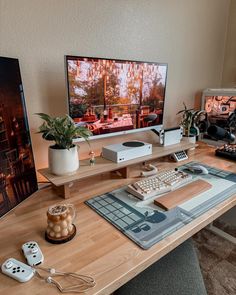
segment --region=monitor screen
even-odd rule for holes
[[[66,56],[66,66],[69,114],[78,125],[87,127],[95,136],[101,136],[114,134],[131,132],[145,128],[156,128],[161,125],[162,127],[167,74],[167,64],[154,62],[146,62],[84,57]]]
[[[206,113],[208,122],[212,125],[216,125],[223,128],[235,128],[235,121],[236,99],[236,88],[230,89],[232,88],[214,89],[208,88],[203,91],[202,98],[202,108]]]
[[[23,90],[19,65],[18,60],[13,58],[0,57],[0,217],[6,213],[37,190],[37,181],[32,149],[29,130]]]

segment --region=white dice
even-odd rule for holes
[[[29,266],[13,258],[9,258],[2,264],[1,269],[4,274],[20,282],[26,282],[30,280],[34,275],[35,274],[35,270]]]
[[[30,241],[23,244],[22,249],[24,255],[27,261],[27,262],[30,266],[34,266],[38,265],[42,263],[44,259],[42,252],[37,242],[34,241]]]

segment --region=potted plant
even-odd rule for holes
[[[182,126],[183,130],[183,135],[186,139],[187,140],[194,143],[196,142],[196,130],[194,126],[193,125],[195,112],[193,108],[189,109],[187,107],[185,103],[183,103],[184,107],[185,108],[181,110],[176,114],[182,114],[182,119],[180,125]]]
[[[36,113],[40,118],[44,120],[43,124],[39,128],[39,133],[42,133],[42,137],[46,140],[53,141],[56,143],[49,147],[48,158],[49,164],[49,168],[52,173],[58,175],[64,175],[74,173],[79,167],[79,162],[77,146],[73,143],[73,139],[80,137],[84,138],[88,143],[88,137],[92,134],[87,128],[83,127],[77,127],[74,123],[72,119],[69,115],[62,117],[56,117],[54,118],[46,114],[42,113]]]

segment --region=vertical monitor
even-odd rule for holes
[[[13,58],[0,57],[0,217],[10,211],[10,210],[37,190],[37,182],[30,136],[27,118],[22,82],[18,60]]]

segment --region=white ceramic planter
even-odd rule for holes
[[[76,171],[79,167],[79,162],[78,151],[77,146],[75,146],[69,149],[54,149],[56,148],[49,147],[48,153],[48,157],[49,167],[51,173],[57,175],[66,175],[75,173]]]
[[[188,136],[183,136],[182,140],[184,141],[188,141],[187,142],[195,144],[196,142],[196,136],[192,136],[186,137]],[[196,148],[194,147],[189,150],[193,150]]]
[[[192,136],[186,137],[188,136],[183,136],[182,140],[185,141],[192,143],[196,143],[196,136]]]

